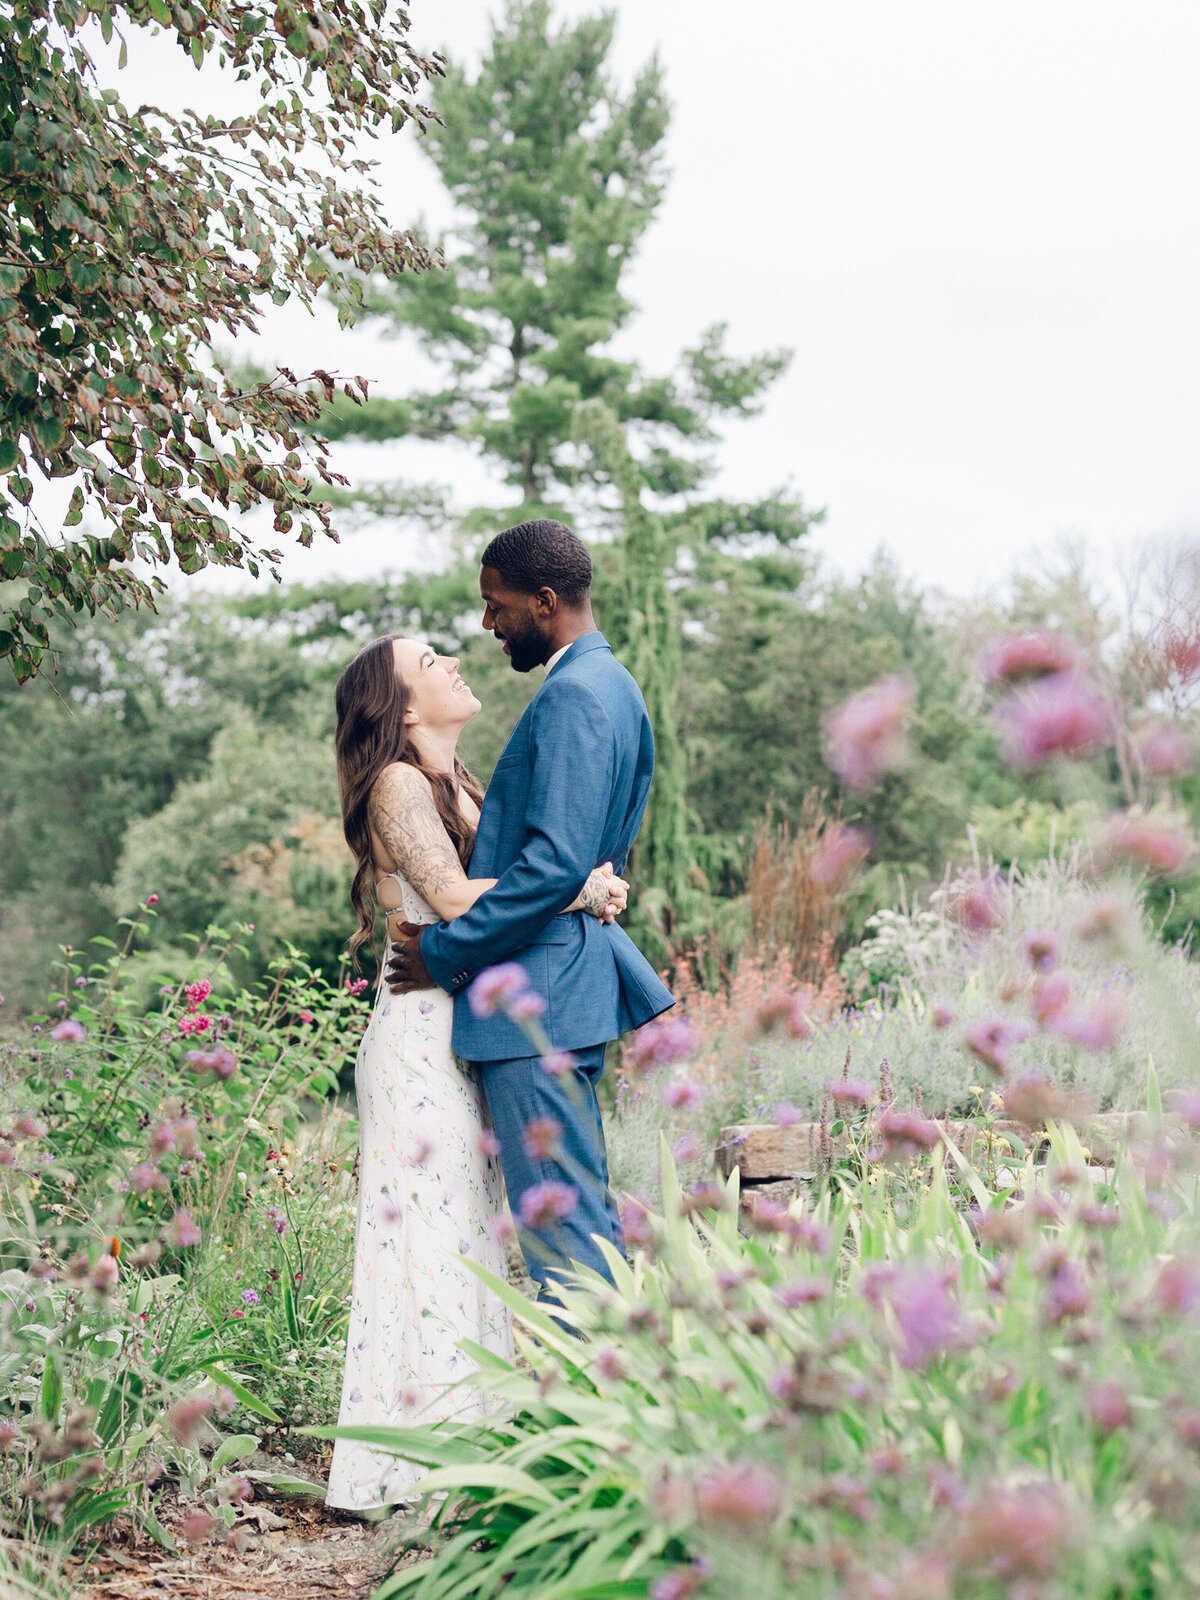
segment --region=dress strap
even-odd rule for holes
[[[382,874],[380,877],[374,880],[376,889],[380,884],[388,879],[393,879],[397,881],[402,881],[402,873],[398,870],[391,872]]]

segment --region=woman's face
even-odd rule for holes
[[[461,727],[481,709],[481,704],[458,674],[458,658],[437,655],[430,646],[417,640],[398,638],[393,641],[393,656],[396,674],[409,690],[410,724],[436,730]]]

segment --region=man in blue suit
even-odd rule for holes
[[[670,1008],[674,999],[621,928],[586,915],[566,912],[597,863],[610,861],[621,873],[644,813],[653,769],[653,736],[642,694],[596,627],[590,604],[591,560],[581,540],[560,522],[539,519],[510,528],[494,538],[480,557],[484,629],[492,632],[519,673],[544,665],[548,672],[501,753],[485,795],[469,875],[499,880],[463,916],[428,927],[393,947],[387,978],[395,993],[436,984],[455,995],[453,1045],[457,1055],[479,1065],[500,1149],[510,1207],[520,1218],[523,1196],[548,1181],[571,1186],[579,1195],[570,1214],[541,1224],[532,1202],[519,1234],[531,1275],[552,1295],[555,1271],[575,1260],[612,1278],[594,1235],[623,1250],[620,1223],[609,1184],[604,1135],[596,1094],[608,1042]],[[518,962],[545,1005],[541,1020],[556,1050],[573,1055],[575,1066],[560,1074],[548,1071],[520,1028],[504,1015],[476,1016],[466,992],[480,971],[506,961]],[[552,1152],[524,1130],[545,1118],[562,1127]],[[549,1201],[564,1191],[536,1191]]]

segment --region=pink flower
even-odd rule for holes
[[[501,1242],[511,1237],[515,1231],[514,1225],[509,1215],[497,1215],[489,1221],[489,1232],[496,1241]]]
[[[619,1381],[626,1376],[626,1370],[617,1353],[610,1348],[605,1347],[598,1352],[593,1363],[595,1370],[603,1377],[612,1381]]]
[[[572,1186],[555,1180],[546,1180],[525,1190],[520,1199],[519,1211],[522,1222],[529,1228],[545,1228],[568,1216],[575,1210],[579,1197],[578,1190]]]
[[[647,1206],[635,1197],[627,1196],[622,1201],[620,1207],[620,1218],[625,1242],[636,1247],[645,1247],[653,1242],[653,1233]]]
[[[826,827],[809,862],[809,875],[814,883],[823,887],[837,887],[866,858],[870,850],[870,839],[864,830],[834,822]]]
[[[1187,1090],[1174,1092],[1169,1098],[1170,1108],[1183,1118],[1191,1127],[1200,1129],[1200,1085]]]
[[[913,687],[899,675],[880,678],[875,684],[843,701],[827,718],[827,761],[844,785],[852,789],[863,790],[873,787],[885,773],[898,764],[904,752],[904,723],[914,697]]]
[[[1087,1400],[1088,1408],[1094,1422],[1103,1432],[1112,1433],[1128,1425],[1132,1416],[1129,1400],[1122,1386],[1115,1379],[1109,1378],[1101,1381],[1088,1391]]]
[[[815,1278],[806,1278],[794,1281],[782,1287],[778,1292],[778,1298],[781,1304],[790,1309],[822,1300],[829,1294],[829,1284],[825,1279]]]
[[[312,1024],[315,1020],[314,1012],[304,1009],[299,1012],[298,1015],[300,1022],[307,1024]]]
[[[571,1053],[564,1051],[554,1051],[541,1058],[540,1064],[545,1071],[555,1076],[561,1076],[574,1070],[576,1063],[576,1058]]]
[[[494,1131],[490,1128],[482,1128],[479,1133],[476,1141],[477,1147],[482,1154],[489,1157],[498,1157],[500,1153],[500,1142]]]
[[[532,1160],[546,1160],[554,1153],[563,1132],[562,1125],[555,1118],[547,1116],[530,1120],[525,1126],[522,1133],[522,1143],[526,1153]]]
[[[850,1078],[843,1078],[827,1084],[827,1092],[835,1104],[847,1104],[865,1106],[870,1104],[874,1096],[873,1086],[865,1080]]]
[[[702,1580],[703,1572],[698,1566],[676,1567],[656,1580],[651,1586],[648,1600],[687,1600],[696,1593]]]
[[[266,1215],[277,1235],[282,1236],[288,1228],[288,1220],[285,1214],[278,1207],[272,1206],[267,1208]]]
[[[882,1141],[880,1156],[885,1160],[895,1157],[915,1158],[934,1148],[940,1141],[939,1125],[916,1111],[906,1112],[890,1108],[882,1111],[875,1122],[875,1129]]]
[[[952,1280],[946,1273],[918,1263],[911,1263],[879,1273],[870,1291],[886,1304],[894,1320],[898,1356],[902,1365],[911,1368],[924,1367],[936,1357],[967,1342],[969,1331],[949,1287]]]
[[[1004,757],[1009,765],[1022,770],[1039,765],[1056,756],[1078,756],[1092,751],[1110,736],[1113,722],[1111,708],[1088,681],[1074,671],[1060,671],[1008,694],[996,709]]]
[[[1042,1303],[1042,1312],[1047,1321],[1056,1324],[1067,1318],[1084,1315],[1090,1306],[1090,1291],[1082,1269],[1057,1245],[1046,1251],[1035,1265],[1035,1269],[1048,1280]]]
[[[194,1072],[198,1074],[212,1071],[219,1079],[226,1080],[236,1071],[237,1061],[233,1053],[225,1049],[211,1051],[193,1050],[186,1052],[185,1058]]]
[[[480,1018],[490,1017],[528,990],[529,980],[525,969],[516,962],[506,962],[484,970],[471,983],[468,993],[469,1004],[473,1014]]]
[[[168,1153],[175,1148],[176,1140],[176,1132],[173,1123],[167,1122],[156,1127],[149,1141],[151,1152],[156,1155]]]
[[[1000,1018],[992,1018],[980,1021],[969,1028],[965,1036],[965,1042],[973,1054],[1001,1076],[1007,1070],[1009,1054],[1014,1046],[1029,1036],[1031,1030],[1025,1025]]]
[[[1032,991],[1031,1010],[1038,1022],[1044,1022],[1062,1010],[1070,997],[1070,982],[1064,973],[1055,972],[1035,978]]]
[[[29,1113],[20,1116],[15,1123],[15,1131],[24,1137],[37,1139],[42,1137],[47,1132],[46,1127],[35,1120]]]
[[[159,899],[159,895],[151,893],[153,894],[148,895],[146,902],[147,906],[152,906],[158,903]]]
[[[179,1443],[189,1447],[194,1443],[203,1421],[215,1403],[215,1397],[207,1393],[196,1393],[176,1401],[167,1409],[166,1418],[170,1431]]]
[[[1010,1595],[1019,1592],[1011,1580],[1048,1578],[1059,1568],[1071,1541],[1071,1520],[1056,1485],[1048,1481],[983,1491],[969,1509],[957,1540],[956,1554],[959,1565],[982,1572],[1008,1583]],[[1025,1586],[1020,1592],[1030,1592]]]
[[[158,1192],[166,1192],[169,1187],[168,1178],[157,1167],[147,1161],[134,1167],[129,1174],[129,1186],[135,1193]]]
[[[116,1287],[119,1276],[118,1261],[110,1254],[104,1254],[99,1257],[89,1277],[89,1284],[98,1294],[107,1295]]]
[[[931,1016],[932,1025],[939,1030],[951,1026],[955,1019],[955,1014],[949,1005],[944,1002],[939,1002],[934,1005]]]
[[[1011,682],[1047,676],[1067,671],[1075,665],[1077,657],[1075,647],[1068,641],[1050,632],[1038,630],[1020,634],[1011,634],[994,641],[985,651],[980,661],[981,676],[988,682]]]
[[[212,1019],[209,1015],[201,1013],[187,1013],[180,1017],[178,1025],[180,1033],[187,1035],[200,1034],[208,1030],[212,1024]]]
[[[1113,1048],[1120,1036],[1126,1017],[1125,1003],[1116,994],[1101,994],[1084,1006],[1063,1007],[1053,1012],[1045,1022],[1048,1030],[1086,1049],[1093,1050],[1105,1050]]]
[[[206,979],[202,979],[186,986],[185,992],[189,1009],[195,1009],[207,999],[212,990],[211,982]]]
[[[637,1071],[646,1071],[656,1065],[666,1065],[685,1058],[694,1052],[699,1042],[697,1034],[686,1018],[680,1016],[658,1018],[637,1030],[627,1049],[627,1058],[631,1067]]]
[[[202,1235],[199,1226],[186,1210],[178,1209],[174,1214],[171,1231],[173,1243],[180,1248],[189,1248],[198,1245],[201,1241]]]
[[[759,1528],[775,1519],[780,1509],[782,1495],[780,1482],[774,1472],[764,1465],[752,1460],[741,1460],[714,1469],[698,1478],[695,1485],[696,1510],[700,1520],[748,1530]]]
[[[260,1303],[260,1297],[258,1291],[253,1288],[247,1288],[241,1292],[241,1297],[244,1304],[249,1305],[255,1305]]]
[[[1114,818],[1107,829],[1104,843],[1106,856],[1112,861],[1120,861],[1159,876],[1169,876],[1178,872],[1187,862],[1191,854],[1190,842],[1182,831],[1165,820],[1128,812]]]
[[[1159,1271],[1154,1285],[1153,1296],[1158,1308],[1163,1312],[1186,1315],[1200,1310],[1200,1264],[1187,1259],[1175,1258],[1163,1264]]]
[[[663,1100],[669,1108],[676,1110],[687,1108],[702,1103],[706,1092],[703,1086],[689,1079],[677,1078],[664,1086],[662,1093]]]
[[[506,1008],[508,1015],[512,1021],[531,1020],[540,1016],[546,1010],[546,1002],[543,997],[532,990],[529,990],[512,998]]]
[[[81,1042],[86,1036],[86,1028],[82,1022],[72,1018],[61,1020],[50,1032],[50,1038],[57,1042]]]
[[[774,1124],[781,1127],[788,1127],[797,1125],[805,1120],[802,1112],[793,1103],[784,1101],[775,1107],[773,1115]]]
[[[971,878],[959,884],[954,904],[954,913],[962,926],[968,933],[981,934],[989,932],[1002,921],[1003,909],[999,888],[993,878]]]
[[[697,1160],[701,1152],[700,1141],[695,1133],[687,1131],[678,1139],[672,1147],[672,1156],[676,1162],[685,1163]]]
[[[1050,972],[1058,965],[1059,951],[1057,942],[1053,935],[1037,932],[1030,932],[1025,935],[1022,941],[1023,952],[1028,963],[1035,972],[1044,973]]]
[[[356,997],[362,994],[368,985],[368,980],[364,978],[352,980],[348,978],[345,982],[345,988],[351,996]]]
[[[1196,757],[1196,749],[1193,741],[1177,723],[1160,723],[1143,731],[1137,742],[1137,754],[1144,770],[1154,777],[1175,778],[1184,776],[1194,769]]]

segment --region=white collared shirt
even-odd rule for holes
[[[562,657],[571,646],[567,645],[554,652],[545,664],[547,675],[554,668]]]

